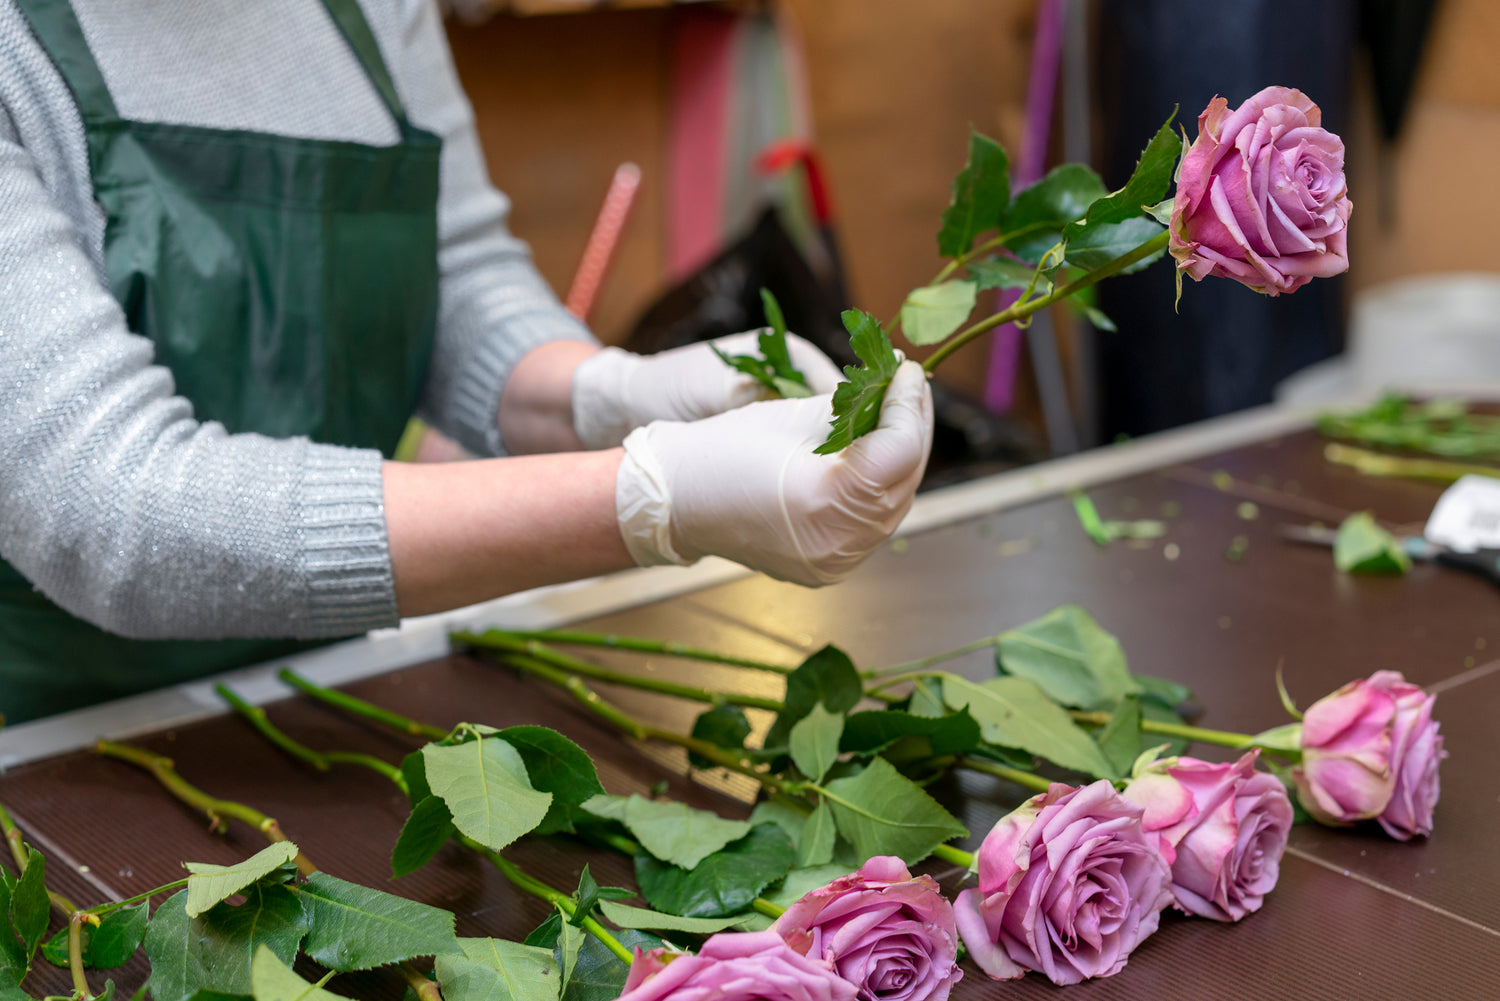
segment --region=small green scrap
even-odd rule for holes
[[[1250,521],[1257,520],[1259,513],[1259,508],[1255,503],[1248,501],[1244,501],[1239,504],[1236,509],[1236,513],[1241,520]]]
[[[1159,538],[1166,534],[1166,525],[1161,521],[1152,519],[1132,520],[1102,520],[1091,498],[1085,493],[1077,490],[1071,492],[1071,497],[1082,528],[1097,545],[1106,546],[1115,539],[1146,540]]]
[[[1235,535],[1231,541],[1225,553],[1225,560],[1237,563],[1243,560],[1247,552],[1249,544],[1249,538],[1244,535]]]
[[[1337,568],[1345,573],[1375,575],[1404,574],[1411,568],[1411,560],[1399,540],[1377,524],[1370,511],[1362,511],[1348,517],[1340,526],[1335,540],[1334,557]]]

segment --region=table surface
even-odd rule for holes
[[[1439,493],[1434,485],[1370,479],[1323,462],[1317,436],[1301,431],[1123,476],[1089,491],[1105,518],[1161,518],[1169,528],[1163,539],[1098,547],[1083,534],[1067,497],[1054,494],[916,533],[884,549],[837,587],[811,591],[757,577],[740,578],[580,622],[579,628],[666,639],[790,665],[828,641],[843,647],[864,668],[925,656],[1018,625],[1065,603],[1079,603],[1121,639],[1134,670],[1184,681],[1196,691],[1204,726],[1252,732],[1285,721],[1273,680],[1279,663],[1293,698],[1302,706],[1351,679],[1389,668],[1439,694],[1436,711],[1449,752],[1434,836],[1401,845],[1372,828],[1337,831],[1304,824],[1294,830],[1276,889],[1261,911],[1230,927],[1170,914],[1119,975],[1073,987],[1079,997],[1150,999],[1500,997],[1500,868],[1493,860],[1500,786],[1491,716],[1500,706],[1500,593],[1477,578],[1425,564],[1392,579],[1340,575],[1327,550],[1281,542],[1278,525],[1339,519],[1366,508],[1391,527],[1418,529]],[[520,939],[547,915],[547,905],[519,893],[477,858],[450,844],[426,869],[390,883],[388,854],[407,812],[403,795],[363,769],[316,773],[281,755],[237,719],[220,716],[146,734],[137,742],[171,756],[189,781],[267,812],[326,871],[456,911],[459,933]],[[0,778],[0,797],[50,862],[51,883],[80,902],[124,897],[177,878],[182,860],[230,863],[260,848],[256,834],[238,825],[220,837],[136,769],[77,750],[21,765]],[[481,659],[459,653],[350,684],[350,692],[444,727],[461,719],[497,725],[538,722],[566,733],[592,753],[610,793],[642,792],[665,780],[673,797],[743,817],[750,790],[719,775],[687,772],[681,752],[624,741],[555,690]],[[293,697],[267,707],[272,719],[311,747],[365,751],[395,762],[417,743]],[[625,861],[563,838],[522,841],[507,853],[548,883],[570,889],[585,862],[602,882],[631,885]],[[932,789],[976,834],[967,847],[1027,794],[1007,782],[965,772]],[[600,652],[590,658],[661,677],[779,697],[779,678],[663,658]],[[701,707],[601,685],[600,690],[643,718],[685,731]],[[331,987],[352,996],[396,996],[400,986],[379,973],[337,977]],[[997,989],[969,963],[955,1001],[977,998]],[[1050,996],[1053,986],[1034,975],[1002,989],[1017,998]],[[994,670],[984,654],[973,654],[953,667],[978,678]],[[146,973],[140,958],[114,976],[129,991]],[[67,990],[62,970],[29,981],[34,990]],[[951,866],[928,869],[952,880]]]

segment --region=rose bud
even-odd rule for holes
[[[982,843],[976,861],[978,888],[963,891],[955,902],[955,919],[961,936],[975,962],[994,979],[1015,979],[1028,970],[1040,971],[1055,984],[1064,985],[1120,972],[1134,948],[1157,929],[1160,912],[1172,902],[1170,869],[1159,849],[1160,837],[1142,830],[1142,808],[1123,799],[1106,780],[1078,788],[1055,784],[997,823]]]
[[[944,1001],[962,973],[956,962],[957,936],[952,907],[930,876],[913,877],[899,858],[887,856],[872,857],[860,870],[805,895],[788,908],[772,927],[796,952],[831,963],[838,974],[855,985],[862,1001]]]
[[[1144,809],[1143,829],[1161,835],[1171,867],[1174,903],[1181,911],[1221,921],[1237,921],[1261,907],[1264,895],[1274,888],[1279,875],[1279,865],[1293,820],[1293,811],[1284,785],[1272,775],[1254,770],[1258,751],[1251,751],[1232,764],[1215,764],[1183,756],[1156,761],[1130,782],[1121,795]]]
[[[1396,714],[1395,686],[1410,689],[1399,673],[1381,671],[1366,679],[1353,681],[1313,704],[1304,715],[1301,734],[1302,762],[1292,770],[1300,803],[1314,818],[1326,824],[1344,825],[1381,815],[1392,799],[1397,775],[1392,767],[1392,732]]]
[[[1336,275],[1348,269],[1346,226],[1352,210],[1344,175],[1344,145],[1338,136],[1321,128],[1321,110],[1299,90],[1268,86],[1230,113],[1226,99],[1216,96],[1199,117],[1199,134],[1181,160],[1169,230],[1169,247],[1180,271],[1199,281],[1209,275],[1229,277],[1268,295],[1291,292],[1315,277]]]
[[[709,997],[717,1001],[854,1001],[857,988],[834,973],[829,964],[807,958],[790,948],[780,936],[770,930],[752,933],[721,933],[708,939],[697,954],[671,952],[665,949],[637,951],[619,1001],[701,1001]]]
[[[1430,835],[1433,827],[1433,812],[1440,794],[1438,770],[1440,760],[1447,757],[1437,723],[1431,718],[1435,696],[1426,695],[1420,687],[1406,682],[1398,672],[1378,672],[1370,678],[1370,684],[1387,684],[1395,701],[1391,746],[1391,766],[1395,781],[1391,798],[1377,819],[1387,833],[1398,840],[1408,840],[1415,835]]]

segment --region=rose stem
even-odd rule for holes
[[[965,756],[961,756],[956,761],[956,766],[1001,778],[1028,789],[1039,792],[1047,792],[1052,782],[1041,776],[982,759]]]
[[[294,740],[270,722],[262,708],[247,703],[225,685],[216,684],[215,691],[235,708],[260,734],[287,753],[304,761],[320,771],[328,771],[333,764],[354,764],[370,769],[386,777],[406,791],[406,782],[399,769],[374,756],[356,752],[317,752]]]
[[[1450,484],[1465,475],[1479,475],[1492,478],[1500,477],[1500,470],[1492,466],[1437,460],[1397,457],[1339,444],[1327,444],[1323,454],[1328,461],[1349,466],[1366,475],[1390,477],[1406,477],[1433,480]]]
[[[3,832],[13,858],[17,865],[19,872],[24,875],[29,859],[23,840],[23,835],[4,806],[0,804],[0,828]],[[59,893],[48,889],[47,894],[52,906],[65,917],[70,917],[79,910],[70,900]]]
[[[1137,247],[1044,296],[993,314],[975,323],[947,340],[923,362],[923,370],[930,373],[946,358],[965,344],[989,329],[1021,319],[1121,271],[1133,264],[1165,249],[1168,243],[1168,235],[1165,230]]]
[[[974,854],[947,844],[940,844],[931,851],[933,856],[965,867],[970,870],[974,870],[975,858]]]
[[[781,701],[761,697],[717,692],[702,688],[654,678],[637,676],[609,669],[557,651],[536,640],[510,639],[493,635],[485,648],[502,654],[508,663],[512,657],[523,656],[573,675],[634,688],[672,697],[714,705],[733,705],[776,712],[782,708]]]
[[[1141,719],[1140,729],[1145,732],[1234,748],[1246,748],[1254,745],[1254,739],[1252,735],[1152,720]],[[1107,725],[1112,718],[1109,712],[1090,712],[1072,709],[1069,714],[1076,722],[1099,726]]]
[[[884,668],[861,672],[861,677],[867,680],[874,680],[900,674],[907,674],[920,671],[924,669],[997,644],[1003,633],[983,638],[945,652]]]
[[[410,719],[389,710],[334,689],[319,686],[288,669],[282,668],[277,674],[278,679],[321,701],[356,715],[393,728],[406,734],[432,740],[442,740],[449,732]]]
[[[277,821],[247,805],[215,798],[189,784],[176,773],[171,759],[135,746],[100,739],[94,746],[97,753],[129,762],[150,771],[160,784],[181,801],[206,813],[215,827],[221,828],[225,817],[233,817],[251,825],[272,843],[289,841]],[[438,986],[408,963],[399,965],[407,968],[401,974],[424,1001],[442,1001]],[[293,861],[303,876],[310,876],[319,870],[300,849]],[[428,984],[425,988],[416,983],[418,979]]]
[[[472,646],[514,650],[514,641],[535,640],[549,643],[607,648],[696,660],[784,675],[791,673],[795,667],[736,657],[668,641],[658,641],[644,638],[566,630],[492,630],[483,633],[455,632],[449,636],[453,642]],[[510,642],[506,645],[496,645],[495,640],[502,638]]]
[[[370,754],[316,751],[297,741],[270,721],[264,712],[257,707],[251,706],[224,685],[215,685],[216,692],[233,706],[264,737],[286,753],[324,771],[334,764],[348,764],[370,769],[390,780],[405,793],[409,792],[405,778],[398,769]],[[456,838],[466,847],[483,855],[510,881],[523,890],[564,909],[571,915],[576,912],[576,906],[568,896],[527,875],[516,865],[481,843],[461,834]],[[583,927],[629,965],[633,957],[610,933],[590,917],[582,921]]]
[[[87,981],[82,958],[82,927],[86,924],[99,924],[98,917],[86,911],[80,910],[66,898],[44,887],[50,903],[68,919],[69,967],[76,998],[92,999],[94,996]],[[3,830],[20,875],[24,876],[30,860],[19,829],[7,811],[0,806],[0,826]]]

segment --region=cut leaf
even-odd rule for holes
[[[263,945],[255,952],[249,965],[248,990],[256,1001],[348,1001],[344,997],[326,990],[319,984],[309,983],[292,971],[288,963],[267,946]],[[152,997],[158,1001],[162,1001],[161,996],[155,993],[155,979],[153,975]]]
[[[744,913],[718,918],[691,918],[668,914],[652,910],[606,901],[601,904],[602,913],[610,922],[621,928],[674,931],[695,934],[712,934],[740,923],[745,917]]]
[[[832,454],[841,451],[856,439],[868,433],[877,426],[885,392],[900,363],[888,336],[874,316],[859,310],[847,310],[842,313],[843,324],[850,334],[851,348],[862,363],[862,367],[846,366],[844,370],[846,381],[837,386],[832,399],[833,418],[828,438],[814,450],[816,454]]]
[[[203,863],[183,862],[183,866],[189,873],[186,903],[186,913],[193,918],[232,896],[251,884],[273,874],[278,876],[277,882],[284,882],[294,874],[285,870],[299,852],[296,845],[289,842],[276,842],[237,864],[226,866]]]
[[[828,712],[820,702],[791,728],[789,740],[790,753],[794,763],[801,772],[814,782],[819,782],[837,759],[844,722],[843,714]]]
[[[879,855],[895,855],[912,864],[926,857],[938,845],[952,838],[967,835],[967,829],[922,789],[883,759],[876,758],[858,775],[829,782],[825,789],[825,800],[832,810],[838,832],[850,842],[859,858],[868,858]]]
[[[243,891],[247,901],[235,908],[222,903],[193,918],[186,913],[187,890],[181,891],[161,904],[148,927],[142,946],[151,964],[150,991],[154,1001],[180,1001],[203,989],[233,994],[252,994],[252,958],[264,947],[285,965],[290,963],[309,927],[301,901],[288,887],[253,883]]]
[[[937,285],[921,287],[912,291],[905,300],[900,311],[901,330],[907,340],[916,345],[928,345],[940,343],[960,328],[973,310],[977,302],[978,283],[966,280],[950,280]]]
[[[783,707],[765,737],[765,750],[778,752],[788,747],[792,727],[821,703],[829,712],[842,714],[853,708],[863,695],[862,683],[857,670],[847,654],[835,646],[828,645],[811,655],[787,677]]]
[[[977,683],[956,675],[945,675],[943,691],[947,704],[954,709],[968,708],[980,726],[985,740],[1006,747],[1017,748],[1051,761],[1061,766],[1097,777],[1111,777],[1113,769],[1088,734],[1075,724],[1065,710],[1049,699],[1036,684],[1022,677],[1000,677]]]
[[[942,215],[941,226],[937,239],[940,256],[950,258],[958,257],[968,251],[977,235],[998,225],[1010,199],[1008,156],[1001,145],[983,134],[971,130],[968,158],[965,166],[955,178],[951,202]]]
[[[635,862],[637,882],[642,894],[654,909],[687,917],[724,917],[745,911],[765,887],[783,878],[792,867],[796,856],[791,841],[779,827],[764,823],[753,828],[750,834],[708,857],[691,870],[667,864],[647,855],[637,855]]]
[[[1346,573],[1375,575],[1404,574],[1411,568],[1411,560],[1398,539],[1377,524],[1370,511],[1362,511],[1347,517],[1339,527],[1334,546],[1334,557],[1337,568]]]
[[[551,793],[537,791],[530,783],[525,766],[517,750],[506,741],[492,737],[449,746],[429,744],[422,748],[427,780],[432,790],[448,807],[458,830],[493,850],[499,850],[537,827],[548,813],[553,797]]]
[[[997,666],[1003,673],[1032,680],[1051,700],[1066,706],[1088,710],[1108,709],[1126,695],[1139,693],[1140,687],[1130,674],[1122,645],[1079,605],[1064,605],[1037,619],[1001,634],[996,647]]]
[[[835,846],[837,833],[833,815],[827,802],[820,802],[806,821],[799,833],[795,863],[799,867],[821,866],[831,861]]]
[[[311,927],[301,949],[322,966],[341,972],[370,969],[417,957],[458,952],[453,913],[317,872],[293,890],[303,901]]]

